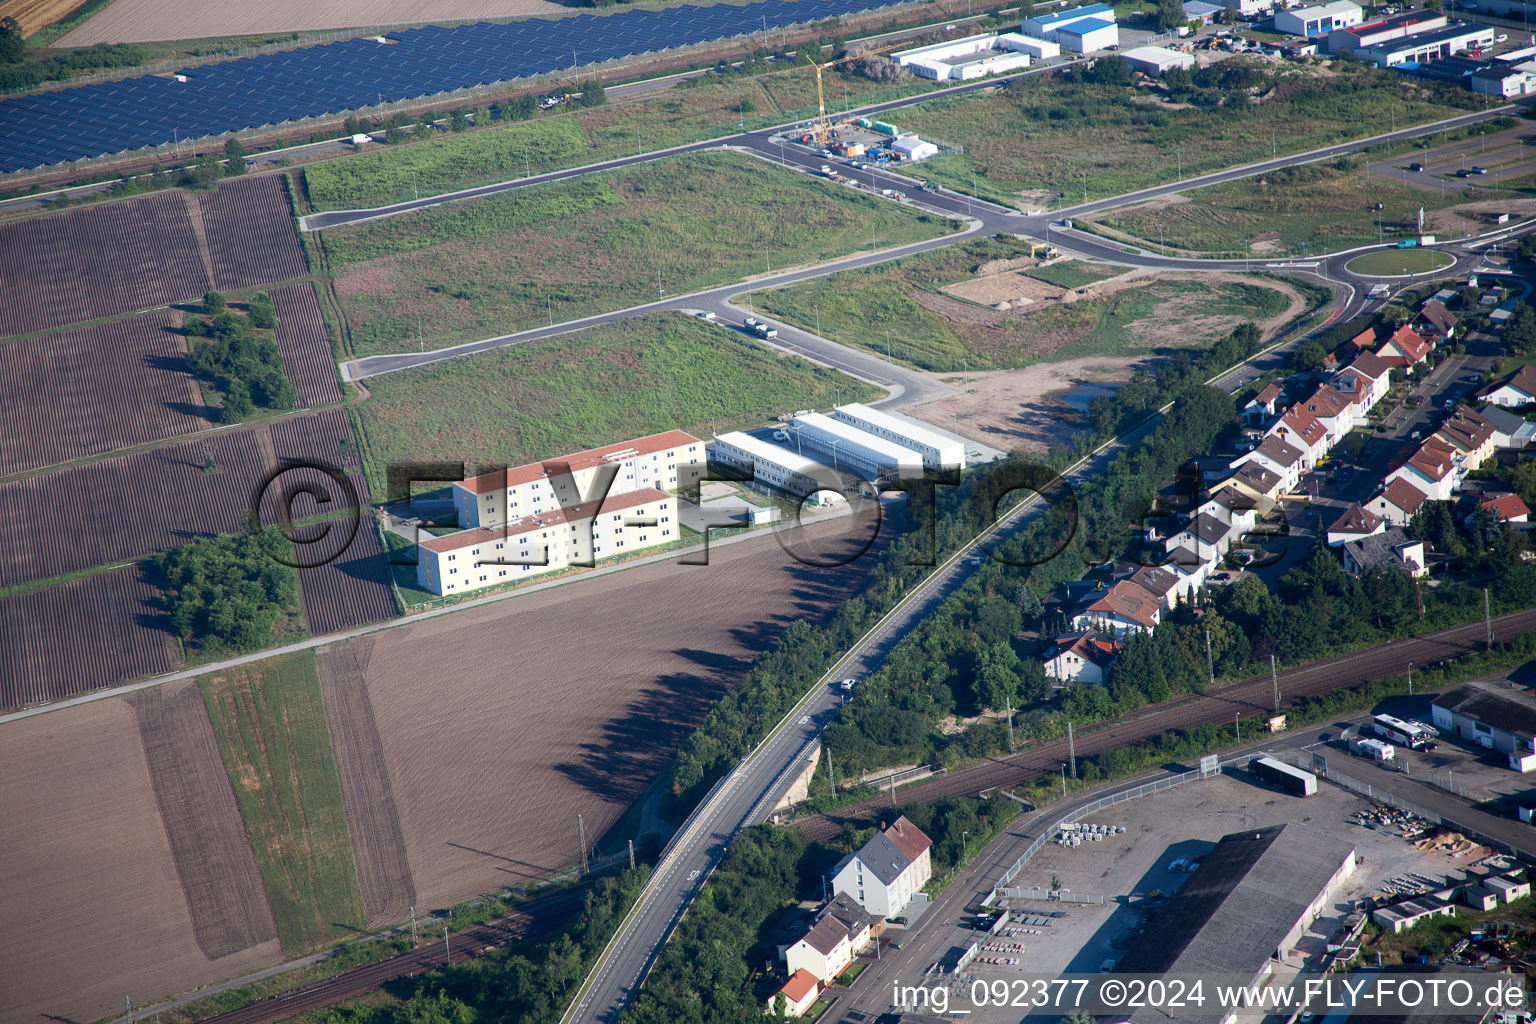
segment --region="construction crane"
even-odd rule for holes
[[[847,53],[842,57],[820,64],[807,53],[806,60],[815,69],[818,101],[818,114],[810,133],[818,145],[825,146],[831,134],[832,127],[826,111],[824,92],[823,71],[849,61],[865,57],[877,55],[900,48],[905,44],[899,43],[880,48],[863,50]]]

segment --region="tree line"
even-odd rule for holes
[[[45,82],[69,80],[77,74],[144,64],[149,59],[142,47],[132,44],[115,44],[103,43],[88,47],[71,49],[37,61],[27,61],[28,50],[17,21],[11,17],[0,18],[0,91],[21,90],[33,88]]]

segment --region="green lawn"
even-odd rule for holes
[[[779,354],[731,330],[670,312],[621,321],[541,342],[518,345],[370,379],[370,398],[354,407],[364,440],[365,464],[373,493],[384,495],[384,466],[403,461],[463,460],[472,473],[480,466],[513,465],[677,427],[701,435],[765,423],[781,413],[809,407],[827,408],[840,396],[844,402],[867,400],[882,394],[874,387],[799,358]]]
[[[1133,207],[1092,218],[1105,227],[1174,249],[1208,253],[1249,253],[1256,255],[1292,255],[1311,254],[1416,235],[1419,209],[1427,214],[1465,202],[1536,195],[1536,176],[1511,180],[1496,188],[1470,188],[1464,193],[1420,189],[1365,174],[1363,166],[1345,163],[1342,170],[1337,163],[1303,165],[1257,179],[1244,179],[1187,193],[1184,201],[1161,207]],[[1372,208],[1378,201],[1384,206],[1379,213]]]
[[[338,775],[336,771],[313,651],[304,651],[199,677],[199,684],[264,881],[285,955],[295,956],[351,936],[366,926]]]
[[[1346,269],[1358,274],[1387,276],[1430,273],[1453,264],[1456,260],[1450,254],[1434,250],[1416,248],[1404,249],[1395,249],[1370,253],[1352,259],[1346,265]]]
[[[324,232],[322,238],[357,355],[416,350],[419,330],[429,348],[495,336],[654,300],[662,288],[670,296],[740,280],[767,270],[821,262],[877,244],[882,247],[940,236],[957,228],[954,222],[734,153],[708,153],[680,157],[491,198],[473,200]]]
[[[1069,260],[1026,270],[1025,275],[1064,288],[1075,289],[1116,275],[1125,269],[1108,265]]]
[[[1239,321],[1276,315],[1287,307],[1284,296],[1260,283],[1227,282],[1213,287],[1201,281],[1156,280],[1104,296],[1088,295],[1069,302],[1042,301],[1019,311],[1002,312],[943,293],[942,287],[971,278],[984,263],[1027,256],[1027,250],[1005,240],[988,238],[871,267],[847,271],[783,289],[754,293],[754,304],[774,316],[813,330],[842,343],[866,348],[901,361],[936,372],[1017,367],[1043,361],[1107,355],[1143,357],[1172,346],[1200,346],[1225,334]],[[1028,277],[1057,277],[1077,288],[1107,271],[1087,264],[1065,264],[1040,270],[1021,271]]]
[[[971,190],[991,198],[1031,209],[1068,204],[1110,196],[1207,172],[1270,158],[1273,152],[1292,153],[1375,134],[1393,117],[1398,127],[1441,119],[1472,110],[1470,94],[1435,92],[1431,101],[1403,89],[1399,76],[1359,69],[1339,80],[1325,81],[1289,67],[1261,102],[1251,106],[1205,109],[1161,103],[1154,91],[1061,81],[1058,76],[1028,76],[995,93],[939,98],[890,114],[900,127],[966,151],[942,154],[925,163],[924,175],[956,189]]]

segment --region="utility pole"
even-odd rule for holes
[[[451,956],[450,939],[448,923],[445,921],[443,926],[444,930],[445,950],[445,964],[451,965]]]
[[[1011,698],[1005,698],[1005,703],[1007,714],[1007,720],[1009,736],[1009,744],[1010,754],[1016,753],[1014,732],[1013,725],[1013,714],[1011,706]]]
[[[130,996],[125,996],[125,1001],[127,1008],[127,1016],[128,1024],[132,1024],[133,1020],[133,1010]]]
[[[1066,769],[1066,764],[1063,762],[1061,766],[1061,780],[1062,798],[1065,799],[1067,790],[1066,787],[1066,777],[1065,773]]]
[[[631,838],[628,842],[629,867],[632,872],[635,868],[635,858],[633,841]]]
[[[412,946],[413,950],[417,945],[417,927],[414,906],[410,906],[410,922]]]
[[[1280,690],[1279,688],[1275,656],[1270,654],[1273,696],[1273,708],[1277,713],[1280,709]]]
[[[1240,731],[1239,714],[1241,713],[1234,711],[1234,721],[1235,739],[1240,743]]]
[[[1494,641],[1491,621],[1489,590],[1486,586],[1483,590],[1485,618],[1486,638],[1487,647],[1491,648]]]
[[[1408,664],[1407,680],[1408,688],[1408,695],[1413,696],[1413,683],[1412,674],[1413,664],[1410,660]]]
[[[1075,781],[1077,777],[1075,759],[1075,742],[1072,721],[1068,721],[1067,725],[1068,729],[1069,756],[1071,776]]]
[[[1204,629],[1205,644],[1208,666],[1208,683],[1214,686],[1214,671],[1211,641],[1209,629]]]
[[[832,763],[829,746],[823,746],[827,768],[827,772],[829,791],[829,797],[835,797],[835,786],[832,775]]]
[[[584,822],[582,815],[579,812],[577,815],[579,832],[581,844],[582,870],[583,875],[587,874],[588,870],[588,851],[585,837]]]

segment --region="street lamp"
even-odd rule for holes
[[[962,865],[968,860],[968,830],[962,830]]]

